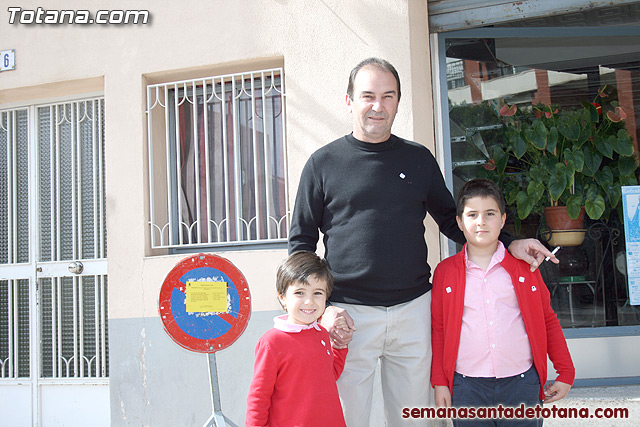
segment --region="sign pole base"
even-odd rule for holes
[[[212,395],[213,412],[209,419],[205,423],[202,427],[226,427],[227,424],[233,427],[238,427],[222,413],[219,388],[216,359],[216,353],[209,353],[208,356],[209,372]]]

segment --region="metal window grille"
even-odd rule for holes
[[[39,261],[45,263],[61,262],[64,268],[73,260],[102,260],[106,258],[104,137],[104,100],[100,98],[75,102],[37,107],[39,142],[38,158],[39,170]],[[108,378],[107,277],[103,274],[62,277],[54,275],[39,279],[39,294],[41,345],[41,377],[46,378]]]
[[[98,98],[86,100],[0,111],[0,275],[0,378],[108,378],[107,293],[106,260],[104,152],[104,100]],[[81,260],[94,265],[94,273],[70,277],[67,268],[70,260]]]
[[[147,86],[147,105],[149,166],[151,247],[156,248],[171,248],[225,244],[246,244],[286,239],[288,231],[288,204],[286,175],[284,86],[282,68]]]
[[[29,120],[28,109],[0,111],[0,266],[13,265],[23,265],[30,261],[29,216],[28,188],[29,184]],[[10,378],[29,377],[31,368],[30,347],[31,330],[30,317],[30,279],[23,271],[13,274],[3,274],[5,280],[0,280],[0,378]]]

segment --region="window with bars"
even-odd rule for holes
[[[218,76],[202,79],[152,85],[147,87],[147,116],[148,124],[151,248],[171,248],[268,242],[286,239],[288,230],[288,204],[286,175],[284,86],[282,69],[269,69],[253,72]]]

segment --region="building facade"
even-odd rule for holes
[[[23,3],[0,8],[0,47],[3,70],[0,75],[0,209],[0,414],[14,426],[97,425],[202,425],[213,412],[207,355],[183,349],[166,334],[159,313],[159,291],[169,271],[191,254],[213,253],[231,261],[245,275],[251,292],[252,314],[244,334],[231,346],[216,354],[223,414],[242,426],[256,340],[272,325],[272,318],[280,313],[274,282],[276,265],[285,257],[288,220],[302,167],[312,152],[352,129],[344,100],[350,68],[365,57],[380,56],[394,64],[401,75],[403,95],[393,133],[424,144],[436,154],[453,191],[468,174],[457,174],[459,161],[475,161],[480,168],[491,156],[457,159],[453,145],[458,140],[448,113],[455,106],[487,103],[494,99],[523,105],[546,92],[552,105],[561,85],[584,80],[542,65],[503,58],[497,63],[448,49],[457,44],[462,52],[475,51],[475,40],[502,39],[521,49],[512,35],[544,16],[552,20],[541,26],[561,27],[574,13],[593,13],[577,0],[558,8],[540,1],[522,13],[505,7],[506,2],[396,0],[326,1],[257,0],[237,2],[195,0],[186,6],[172,2],[108,2],[91,8],[82,2]],[[611,307],[578,286],[558,286],[558,309],[574,308],[563,321],[581,382],[633,383],[640,379],[632,354],[640,347],[637,310],[625,303],[624,285]],[[637,32],[625,33],[628,22],[614,22],[610,11],[600,39],[629,41],[617,64],[638,53]],[[601,79],[630,85],[631,105],[639,112],[636,63],[625,67],[620,77],[613,62],[607,62]],[[431,266],[457,249],[439,237],[432,220],[426,220]],[[639,8],[638,2],[622,2],[628,17]],[[497,33],[482,33],[487,25],[503,25]],[[501,77],[517,77],[512,87],[505,87],[497,68]],[[604,284],[592,283],[593,294],[601,294]],[[523,78],[543,83],[525,88]],[[503,17],[501,22],[487,22],[486,15]],[[537,36],[533,30],[526,40],[535,44]]]

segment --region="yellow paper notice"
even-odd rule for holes
[[[187,282],[186,291],[186,312],[227,312],[227,282],[199,282]]]

